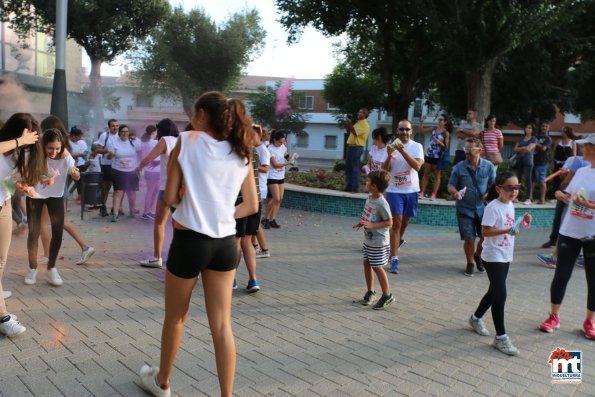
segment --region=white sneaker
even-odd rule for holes
[[[523,204],[526,205],[532,205],[532,200],[528,199],[524,201]]]
[[[9,320],[2,323],[0,323],[0,333],[1,333],[9,337],[17,336],[17,335],[21,334],[26,331],[26,328],[19,323],[11,314]]]
[[[39,265],[47,265],[50,259],[44,256],[40,256],[39,258],[38,256],[37,263]]]
[[[76,265],[81,265],[85,263],[96,251],[94,248],[90,246],[83,250],[82,250],[80,259],[76,263]]]
[[[507,335],[506,338],[501,340],[495,338],[493,343],[494,347],[503,353],[509,355],[517,355],[519,354],[519,350],[511,343],[510,339]]]
[[[144,390],[153,396],[158,397],[171,397],[171,388],[164,390],[157,384],[156,380],[156,376],[159,372],[159,368],[144,364],[140,370],[140,382],[139,386]]]
[[[148,259],[140,261],[140,263],[142,267],[155,268],[161,268],[162,266],[162,258],[152,257],[148,258]]]
[[[266,251],[259,248],[259,249],[256,250],[256,258],[268,258],[270,257],[270,253],[268,249]]]
[[[10,291],[3,291],[3,298],[6,299],[10,298],[12,296],[12,292]]]
[[[28,285],[32,285],[36,283],[37,269],[29,269],[24,281],[24,283]]]
[[[55,286],[61,286],[63,283],[63,281],[59,274],[57,269],[55,267],[48,270],[48,279],[49,283]]]
[[[482,336],[489,336],[489,332],[484,322],[481,318],[476,319],[478,320],[473,320],[471,316],[469,319],[469,324],[473,329],[476,333]]]

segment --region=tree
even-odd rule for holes
[[[229,20],[219,26],[201,9],[194,9],[187,13],[181,8],[176,8],[163,22],[146,43],[141,51],[134,54],[133,59],[138,69],[137,73],[145,90],[159,92],[167,96],[181,99],[185,111],[190,117],[194,100],[204,92],[212,90],[225,91],[232,88],[238,81],[242,70],[258,52],[261,48],[266,34],[260,23],[260,19],[256,10],[233,14]]]
[[[84,48],[91,60],[90,89],[94,113],[94,128],[102,128],[104,124],[103,115],[103,101],[101,97],[101,63],[111,62],[118,56],[133,48],[137,40],[145,38],[163,18],[169,10],[169,5],[166,0],[70,0],[68,4],[67,36]],[[2,5],[0,13],[4,21],[10,21],[15,30],[21,34],[25,34],[33,29],[53,35],[56,14],[55,1],[51,0],[0,0]]]
[[[393,120],[407,116],[409,106],[413,99],[428,86],[430,80],[426,78],[434,65],[433,43],[428,38],[429,22],[424,8],[419,6],[422,2],[411,0],[396,0],[381,2],[362,0],[345,1],[341,0],[276,0],[277,5],[282,14],[280,21],[288,30],[290,42],[297,41],[303,28],[310,25],[328,36],[346,34],[349,41],[343,52],[348,63],[354,62],[372,74],[381,76],[385,91],[387,108],[395,113]]]
[[[348,63],[341,63],[335,67],[332,73],[326,77],[324,84],[323,97],[328,103],[332,103],[339,110],[335,113],[342,114],[356,114],[358,110],[364,107],[370,109],[376,108],[378,109],[386,107],[386,99],[383,90],[384,87],[381,76],[372,74],[359,75]]]
[[[281,85],[281,81],[277,81],[275,88],[260,86],[257,93],[252,93],[247,95],[248,106],[250,110],[250,114],[253,120],[269,129],[285,130],[300,136],[304,131],[308,118],[302,111],[299,106],[301,92],[290,91],[288,102],[291,111],[279,115],[276,111],[277,99],[276,95],[277,91]]]
[[[492,90],[495,73],[505,60],[506,55],[519,48],[525,47],[545,37],[551,37],[552,26],[572,19],[582,8],[581,2],[570,0],[561,0],[538,1],[526,0],[520,1],[500,0],[480,1],[424,0],[424,5],[433,26],[445,28],[432,29],[430,39],[440,48],[441,56],[436,68],[441,71],[437,77],[438,88],[443,84],[447,86],[455,81],[454,76],[460,77],[462,72],[464,78],[458,82],[464,82],[466,88],[467,108],[474,108],[478,111],[479,119],[483,119],[491,111]]]

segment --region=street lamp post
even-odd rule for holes
[[[67,21],[67,6],[68,0],[56,0],[56,26],[55,35],[56,55],[55,70],[53,84],[52,96],[50,113],[60,118],[60,119],[67,128],[68,124],[67,94],[66,85],[65,60],[66,49]]]

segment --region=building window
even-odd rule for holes
[[[153,96],[149,95],[142,94],[138,94],[137,96],[136,94],[136,106],[139,107],[147,107],[149,108],[153,107]]]
[[[416,99],[414,103],[413,117],[416,118],[420,118],[422,115],[422,100],[420,99]]]
[[[326,135],[325,138],[325,143],[324,145],[325,149],[337,149],[337,136],[335,135]]]
[[[300,97],[299,105],[300,109],[304,109],[311,110],[313,109],[313,103],[314,99],[313,96],[304,96]]]
[[[297,136],[297,147],[303,148],[307,148],[309,143],[309,136],[306,132],[302,132],[301,134]]]
[[[327,105],[327,110],[334,111],[340,110],[339,109],[336,105],[329,103]]]

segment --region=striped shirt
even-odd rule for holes
[[[493,131],[483,130],[481,134],[481,140],[484,147],[484,152],[495,153],[499,153],[498,144],[498,139],[503,138],[503,134],[498,128]]]

